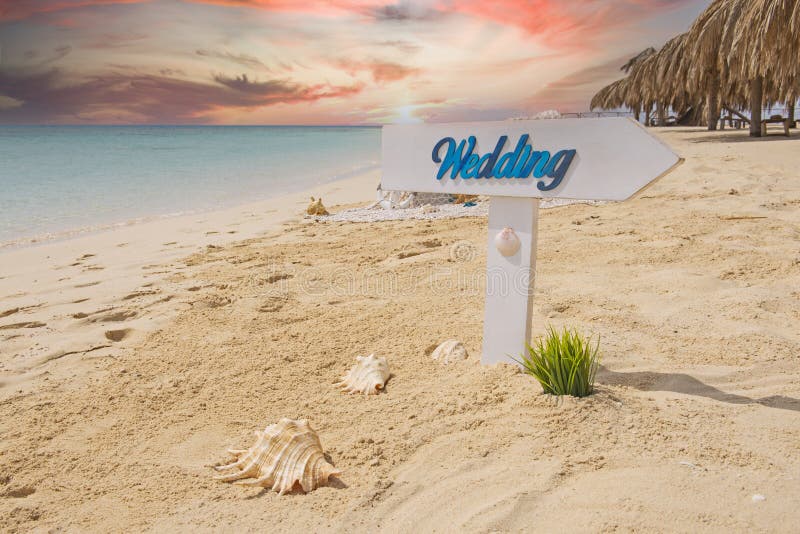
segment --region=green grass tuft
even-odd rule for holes
[[[593,391],[595,377],[599,362],[599,340],[593,345],[590,338],[586,338],[575,330],[564,329],[560,334],[552,327],[548,327],[546,336],[537,340],[533,346],[527,345],[527,354],[522,355],[522,360],[515,360],[523,366],[525,372],[536,378],[542,386],[545,393],[557,395],[571,395],[577,397],[589,396]]]

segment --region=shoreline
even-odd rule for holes
[[[8,385],[22,386],[30,377],[40,373],[47,362],[71,354],[91,354],[98,357],[131,348],[148,333],[159,328],[182,309],[191,306],[194,283],[185,273],[184,260],[194,253],[262,236],[280,229],[283,224],[304,217],[309,196],[322,197],[327,207],[371,201],[381,171],[373,169],[350,177],[332,181],[306,189],[232,207],[126,223],[60,239],[1,249],[0,294],[0,392]]]
[[[299,189],[282,190],[277,194],[264,197],[254,200],[233,202],[229,205],[204,207],[182,211],[158,214],[149,214],[108,223],[101,223],[31,235],[22,236],[10,239],[0,240],[0,255],[9,250],[17,250],[28,247],[44,245],[109,231],[121,228],[182,217],[189,217],[247,208],[251,207],[277,199],[285,198],[302,193],[310,193],[329,184],[345,181],[365,175],[380,172],[380,164],[371,164],[353,170],[337,174],[308,187],[302,185]]]

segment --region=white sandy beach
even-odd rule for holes
[[[549,325],[571,325],[601,337],[602,366],[596,394],[583,400],[549,398],[534,380],[508,365],[480,367],[486,218],[360,223],[316,222],[301,217],[310,195],[322,196],[331,212],[373,200],[377,172],[289,196],[220,212],[161,220],[0,253],[0,522],[7,531],[352,531],[585,532],[609,531],[792,532],[800,519],[800,137],[749,140],[746,133],[679,128],[654,131],[686,159],[685,164],[628,203],[564,206],[541,211],[534,326],[537,336]],[[341,475],[334,483],[304,496],[215,483],[211,466],[226,460],[225,448],[250,445],[253,432],[283,417],[308,418]],[[332,386],[359,355],[374,353],[388,358],[393,374],[384,393],[369,399],[344,395]],[[444,368],[429,358],[431,347],[450,337],[464,341],[472,358]]]

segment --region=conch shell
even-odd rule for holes
[[[229,450],[237,459],[231,464],[214,467],[219,471],[228,472],[215,478],[225,482],[242,481],[236,483],[243,485],[268,487],[283,495],[298,486],[306,493],[326,484],[330,476],[338,476],[341,472],[325,459],[322,447],[318,436],[305,419],[297,420],[282,418],[278,423],[268,426],[261,432],[256,431],[257,441],[249,450]]]
[[[494,242],[496,247],[500,254],[506,257],[512,256],[517,253],[521,245],[520,240],[512,228],[508,227],[504,227],[495,237]]]
[[[356,365],[336,385],[349,393],[362,393],[366,395],[378,394],[384,387],[386,382],[390,376],[390,371],[386,358],[378,358],[373,354],[366,356],[358,356]]]
[[[316,201],[313,196],[309,198],[311,202],[307,208],[306,213],[309,215],[329,215],[329,213],[325,207],[322,203],[322,198],[316,199]]]
[[[432,352],[432,359],[440,361],[442,363],[447,364],[459,361],[466,360],[468,357],[468,353],[464,345],[459,340],[451,339],[443,342]]]
[[[458,194],[455,198],[454,203],[459,204],[461,204],[474,201],[478,199],[478,195]]]

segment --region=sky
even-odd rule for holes
[[[621,75],[620,65],[647,46],[659,47],[669,38],[685,30],[711,0],[402,0],[395,2],[379,0],[0,0],[0,124],[316,124],[325,125],[496,120],[526,116],[553,109],[563,112],[587,111],[592,94]]]

